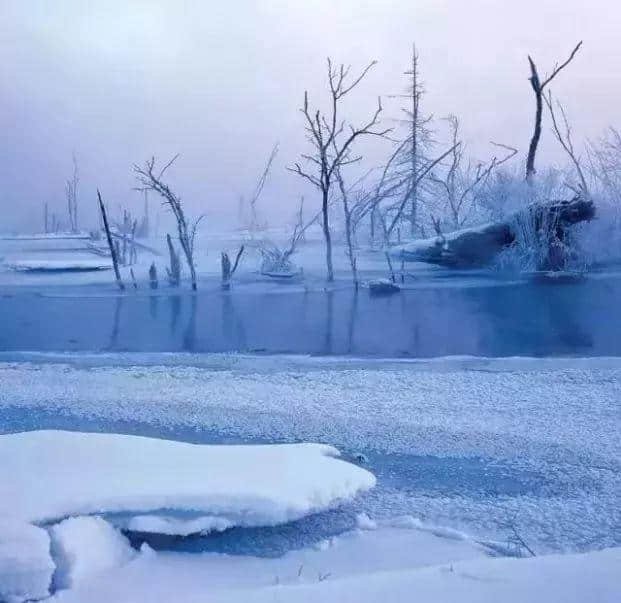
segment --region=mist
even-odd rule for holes
[[[450,113],[459,115],[469,152],[487,159],[490,139],[517,147],[523,161],[532,127],[532,95],[528,82],[527,53],[534,55],[542,72],[550,69],[582,38],[585,48],[570,69],[553,87],[571,117],[575,139],[581,143],[618,120],[620,50],[616,25],[621,19],[621,7],[614,1],[531,1],[509,4],[486,1],[395,1],[390,3],[349,1],[292,3],[283,1],[213,3],[175,2],[82,2],[70,0],[63,2],[3,2],[0,8],[1,95],[0,102],[0,166],[3,231],[40,228],[43,202],[62,214],[65,204],[64,185],[72,170],[72,153],[76,154],[80,170],[79,201],[83,218],[95,226],[97,186],[112,205],[141,207],[131,166],[154,155],[162,160],[181,154],[170,177],[190,212],[206,212],[208,224],[234,223],[240,197],[251,192],[272,146],[278,141],[280,150],[264,193],[261,210],[271,223],[284,223],[294,214],[298,196],[306,193],[308,206],[319,205],[317,194],[284,168],[298,159],[306,144],[300,108],[305,88],[313,102],[325,102],[326,56],[360,69],[374,58],[379,62],[347,104],[348,117],[365,116],[381,94],[385,108],[383,122],[391,126],[400,115],[400,100],[389,96],[403,93],[412,42],[416,42],[425,89],[423,109],[439,118]],[[561,154],[545,123],[540,156],[550,163],[561,159]],[[379,141],[365,142],[361,152],[378,164],[388,151]]]

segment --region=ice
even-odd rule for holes
[[[76,517],[67,519],[51,527],[50,531],[51,543],[51,550],[56,566],[56,571],[54,577],[54,585],[55,589],[75,587],[91,577],[113,568],[119,567],[132,560],[135,556],[135,552],[131,547],[127,539],[116,529],[99,517]]]
[[[127,512],[143,515],[160,510],[186,511],[218,516],[237,525],[250,526],[279,524],[328,508],[374,486],[376,478],[366,470],[338,459],[338,450],[326,445],[306,444],[252,446],[207,446],[126,435],[70,432],[49,430],[19,433],[0,436],[0,515],[17,517],[32,522],[52,521],[75,515]]]
[[[41,528],[8,518],[3,518],[0,514],[0,601],[12,603],[43,598],[49,594],[48,589],[50,585],[54,568],[50,553],[50,540],[47,532]]]

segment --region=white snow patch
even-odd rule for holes
[[[207,446],[127,435],[71,432],[49,430],[0,435],[0,515],[14,516],[33,522],[52,521],[70,516],[120,512],[146,514],[162,510],[186,511],[221,517],[237,525],[252,526],[284,523],[330,507],[376,485],[374,476],[362,468],[338,459],[338,451],[331,446],[318,444],[265,445],[257,446]]]
[[[52,555],[56,564],[56,571],[54,575],[54,587],[58,589],[74,587],[88,579],[110,569],[120,567],[133,559],[136,554],[125,537],[116,529],[99,517],[77,517],[67,519],[51,527],[50,531]]]
[[[140,515],[129,518],[129,520],[120,524],[125,529],[136,532],[170,535],[187,536],[193,534],[206,534],[212,532],[221,532],[235,525],[233,522],[221,517],[215,516],[201,516],[189,519],[163,515]],[[117,521],[111,518],[112,523],[119,525]]]
[[[373,530],[377,529],[377,523],[373,520],[365,513],[359,513],[356,517],[356,524],[359,529],[364,530]]]
[[[48,272],[71,272],[108,270],[112,267],[110,262],[103,262],[99,260],[66,260],[20,260],[10,262],[9,266],[12,270],[21,271]]]
[[[12,603],[43,598],[49,595],[48,589],[50,585],[54,568],[50,553],[50,540],[48,534],[44,529],[18,521],[0,517],[0,601]]]

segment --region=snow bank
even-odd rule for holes
[[[44,529],[0,516],[0,601],[14,603],[23,601],[43,598],[47,596],[54,569],[54,565],[50,556],[50,542],[48,534]]]
[[[407,603],[414,601],[439,603],[470,602],[537,603],[596,601],[600,603],[617,602],[621,593],[621,586],[617,578],[621,548],[580,555],[555,556],[524,559],[496,559],[488,557],[471,543],[440,538],[418,530],[380,529],[373,531],[353,532],[330,540],[325,546],[295,551],[276,559],[233,556],[212,553],[200,554],[157,553],[147,549],[132,563],[87,582],[75,589],[57,594],[55,600],[61,603],[109,603],[133,603],[143,601],[198,603],[242,603],[277,602],[376,603],[380,601]]]
[[[206,446],[126,435],[56,431],[35,431],[0,436],[0,515],[15,516],[31,522],[53,521],[73,515],[128,512],[142,514],[168,510],[185,511],[220,517],[237,525],[252,526],[284,523],[331,506],[375,485],[375,477],[366,470],[337,459],[338,451],[328,445],[306,444],[252,446]]]
[[[51,552],[56,564],[56,571],[54,575],[54,585],[56,589],[73,587],[93,576],[116,567],[120,567],[134,558],[135,554],[128,541],[122,534],[108,523],[99,517],[78,517],[65,520],[50,528],[51,546]]]

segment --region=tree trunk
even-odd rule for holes
[[[513,219],[509,218],[504,222],[492,223],[418,241],[391,249],[391,255],[410,261],[419,261],[451,267],[466,267],[486,265],[503,249],[515,241],[515,236],[512,226]],[[556,238],[562,240],[565,229],[574,224],[592,219],[595,214],[594,203],[577,198],[571,201],[566,201],[546,207],[531,207],[525,210],[534,212],[535,224],[556,224]],[[554,269],[553,261],[548,268]]]
[[[533,82],[533,88],[536,98],[536,105],[535,124],[533,134],[530,142],[526,166],[526,180],[531,181],[536,172],[535,165],[535,158],[537,149],[541,134],[542,110],[542,92]]]
[[[326,244],[326,254],[327,276],[327,282],[333,282],[334,278],[332,256],[332,246],[331,235],[329,226],[328,203],[328,191],[324,190],[322,193],[322,214],[323,222],[322,224],[324,237]]]
[[[122,281],[118,265],[118,260],[115,246],[111,236],[105,207],[99,191],[97,191],[98,200],[104,226],[110,251],[117,284],[119,289],[123,291],[125,287]]]

